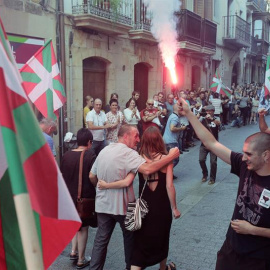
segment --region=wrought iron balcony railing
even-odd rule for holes
[[[178,41],[186,41],[205,47],[212,49],[216,49],[216,39],[217,25],[212,22],[208,20],[202,18],[198,15],[186,9],[182,9],[181,11],[176,13],[176,15],[178,18],[177,25]]]
[[[131,0],[121,0],[119,5],[115,6],[114,1],[106,0],[72,0],[72,14],[79,14],[77,15],[86,14],[90,14],[120,23],[128,25],[132,25],[133,21],[132,22],[133,6],[133,1]]]
[[[141,30],[150,31],[151,29],[151,25],[152,13],[148,8],[142,1],[138,6],[136,4],[139,2],[135,2],[135,15],[134,30]]]
[[[229,39],[240,46],[250,46],[251,41],[250,32],[250,24],[248,23],[240,17],[236,15],[232,15],[223,17],[224,19],[224,39]]]

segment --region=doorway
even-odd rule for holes
[[[149,67],[144,63],[139,63],[134,66],[134,91],[136,91],[140,93],[140,97],[138,100],[138,107],[139,111],[140,111],[146,107],[146,102],[148,98],[148,79]]]
[[[192,66],[191,86],[195,89],[198,89],[198,87],[201,87],[201,70],[199,66]]]
[[[232,84],[234,83],[236,86],[238,83],[238,64],[239,63],[235,62],[232,70],[231,83]]]
[[[100,59],[96,57],[89,57],[91,58],[84,59],[83,62],[83,101],[85,97],[85,96],[89,95],[95,99],[99,97],[102,101],[103,105],[105,105],[105,95],[106,73],[106,67],[107,63],[103,60]]]

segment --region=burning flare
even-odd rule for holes
[[[173,59],[165,59],[165,66],[169,69],[173,85],[176,85],[177,83],[177,77],[175,67],[175,63]]]

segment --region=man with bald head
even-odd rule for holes
[[[161,112],[157,109],[154,106],[154,100],[152,99],[148,99],[146,103],[146,109],[142,110],[140,113],[140,114],[142,121],[142,125],[143,133],[148,127],[153,126],[157,126],[155,127],[159,128],[157,124],[151,121],[154,119],[160,116]]]
[[[107,123],[107,119],[106,114],[102,111],[101,110],[102,106],[102,102],[101,99],[96,98],[94,102],[94,107],[91,111],[87,113],[86,117],[86,121],[88,126],[88,129],[92,131],[93,136],[93,140],[92,147],[97,157],[99,153],[105,146],[105,134],[104,130],[111,127],[111,125]]]
[[[245,140],[242,153],[237,153],[232,151],[217,141],[208,129],[202,125],[196,117],[190,110],[185,100],[181,99],[179,101],[182,105],[183,112],[191,123],[197,135],[208,150],[212,152],[225,162],[231,165],[231,172],[239,177],[239,184],[236,202],[234,212],[227,232],[226,239],[217,256],[216,270],[226,270],[230,269],[237,270],[270,270],[270,134],[259,132],[250,136]]]

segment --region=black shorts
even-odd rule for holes
[[[248,255],[239,254],[234,251],[228,241],[226,239],[223,245],[220,250],[217,254],[217,257],[216,270],[270,270],[270,261],[266,260],[268,261],[262,259],[252,258]]]

